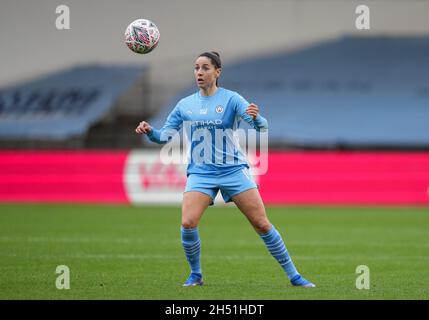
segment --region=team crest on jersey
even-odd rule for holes
[[[224,109],[223,106],[219,105],[215,108],[215,111],[218,113],[222,113]]]

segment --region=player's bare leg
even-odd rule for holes
[[[243,213],[259,235],[268,232],[271,228],[271,224],[266,214],[264,205],[259,193],[255,187],[254,189],[250,189],[236,195],[232,199],[239,209]]]
[[[283,241],[280,234],[278,232],[268,219],[266,214],[263,202],[257,189],[253,188],[245,191],[234,196],[232,199],[239,209],[246,217],[258,233],[268,249],[273,256],[280,264],[286,273],[293,286],[299,286],[307,288],[315,287],[315,285],[301,276],[296,269]]]
[[[211,203],[213,198],[203,193],[195,191],[184,192],[182,207],[182,221],[181,230],[182,244],[184,248],[185,254],[191,269],[191,274],[182,286],[195,286],[203,284],[202,273],[200,263],[200,240],[198,230],[198,224],[204,212]]]
[[[206,194],[196,191],[190,191],[183,194],[182,211],[182,227],[187,229],[189,228],[193,228],[197,227],[200,220],[204,212],[212,202],[212,198]]]

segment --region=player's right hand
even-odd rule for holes
[[[147,122],[143,121],[141,122],[140,122],[136,129],[135,128],[136,133],[141,134],[147,134],[151,132],[152,131],[152,127]]]

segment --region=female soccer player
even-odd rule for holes
[[[187,172],[187,183],[183,197],[182,210],[181,238],[187,260],[192,271],[183,286],[203,285],[202,269],[200,263],[200,239],[198,229],[198,224],[206,208],[211,205],[219,190],[225,202],[233,201],[249,221],[264,242],[269,251],[282,267],[293,285],[308,288],[316,286],[300,275],[294,265],[280,234],[268,220],[263,203],[254,180],[248,170],[249,166],[234,134],[242,118],[258,131],[268,129],[267,120],[262,117],[256,104],[250,104],[237,93],[218,86],[218,79],[221,73],[221,62],[219,53],[213,51],[200,54],[195,62],[194,74],[199,91],[179,101],[168,117],[166,122],[160,130],[153,129],[148,122],[141,121],[135,131],[140,134],[146,134],[151,141],[162,144],[168,142],[172,137],[186,123],[189,130],[190,157]],[[227,142],[223,145],[224,137]]]

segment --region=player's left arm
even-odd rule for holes
[[[258,131],[266,131],[268,128],[268,122],[265,118],[260,115],[260,111],[259,106],[253,103],[249,103],[246,99],[237,94],[234,100],[236,106],[236,110],[237,114],[251,126]]]
[[[250,103],[246,110],[246,114],[252,117],[253,125],[257,131],[259,128],[259,131],[263,131],[268,129],[268,122],[265,118],[261,116],[259,112],[259,108],[256,104],[252,103]],[[249,121],[245,119],[248,123]]]

